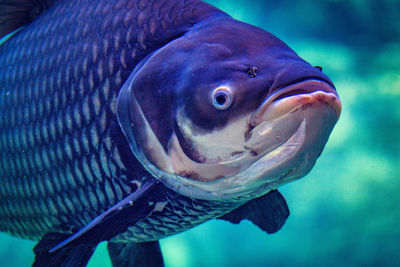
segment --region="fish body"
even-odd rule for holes
[[[142,16],[147,19],[153,16],[150,8],[128,7],[133,1],[118,2],[120,6],[114,6],[107,1],[76,1],[67,4],[60,2],[50,10],[0,47],[1,67],[1,165],[2,229],[27,238],[38,238],[44,235],[48,229],[67,222],[79,228],[133,191],[148,174],[132,155],[118,125],[115,105],[118,92],[136,64],[149,53],[175,37],[175,32],[156,43],[148,44],[154,39],[144,23],[141,29],[136,28],[135,21]],[[166,2],[157,1],[165,6],[165,13],[159,17],[168,17],[168,12],[179,12],[182,7],[174,6]],[[162,39],[161,32],[174,29],[171,19],[165,30],[160,26],[154,35]],[[126,29],[123,23],[127,13],[131,16],[125,23],[134,29]],[[139,39],[128,47],[126,38]],[[119,8],[115,15],[111,10]],[[87,18],[94,17],[94,21]]]
[[[61,0],[20,3],[16,1],[0,2],[0,15],[4,19],[0,26],[2,35],[28,23],[0,47],[0,230],[25,238],[40,240],[35,249],[35,266],[85,265],[99,242],[109,241],[109,250],[114,266],[149,264],[162,265],[162,258],[148,255],[160,255],[157,240],[188,229],[210,219],[221,218],[235,223],[248,218],[266,232],[276,232],[284,223],[289,213],[284,199],[275,188],[303,176],[312,168],[340,114],[340,103],[332,82],[319,70],[306,63],[281,41],[265,31],[235,20],[225,13],[201,1],[159,0],[149,1]],[[143,255],[134,259],[128,255],[134,251],[144,251]]]

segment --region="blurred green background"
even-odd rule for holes
[[[394,0],[282,0],[278,1],[244,0],[212,0],[208,2],[222,9],[236,18],[265,29],[283,40],[302,57],[314,65],[320,65],[335,83],[342,100],[343,112],[323,154],[312,171],[307,177],[281,188],[291,210],[291,216],[281,231],[272,235],[267,235],[249,222],[233,225],[223,221],[211,221],[184,233],[162,240],[161,244],[167,267],[199,266],[400,266],[400,154],[400,1]],[[32,249],[34,242],[19,239],[0,233],[0,266],[30,266],[33,259]],[[103,243],[90,262],[90,266],[111,266]]]

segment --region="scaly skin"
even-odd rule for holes
[[[32,23],[23,29],[0,47],[0,230],[26,238],[37,239],[50,231],[68,232],[81,228],[92,219],[112,206],[134,190],[148,174],[133,156],[118,126],[115,111],[115,102],[119,90],[138,62],[150,53],[183,34],[195,23],[205,18],[222,12],[200,1],[167,0],[146,1],[121,0],[117,1],[102,0],[90,1],[59,1]],[[170,191],[164,217],[148,218],[122,235],[116,240],[151,240],[185,230],[208,219],[216,217],[234,208],[238,204],[190,200]],[[214,211],[208,214],[212,206]]]

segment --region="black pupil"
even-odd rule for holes
[[[227,100],[227,96],[223,93],[220,93],[216,95],[216,103],[221,106],[224,106],[226,104]]]

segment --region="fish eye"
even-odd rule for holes
[[[215,89],[212,94],[212,101],[215,108],[222,110],[229,108],[232,103],[232,94],[231,90],[225,87],[218,87],[220,88]]]

